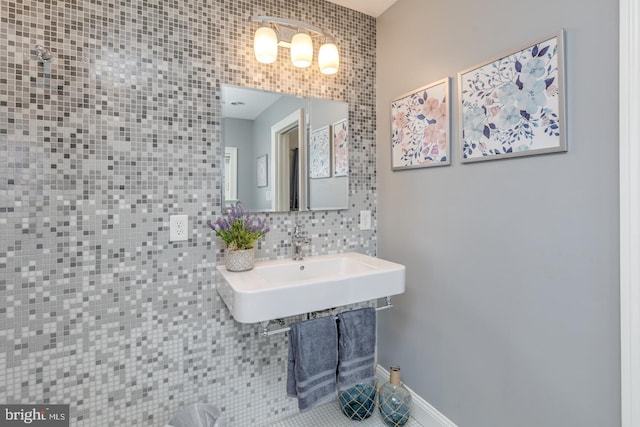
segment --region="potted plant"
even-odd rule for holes
[[[239,201],[236,205],[231,206],[225,216],[218,217],[213,224],[209,219],[206,224],[225,242],[226,246],[224,260],[226,269],[230,271],[245,271],[253,268],[255,257],[255,243],[269,231],[266,221],[257,217],[249,212],[244,211],[242,205]]]

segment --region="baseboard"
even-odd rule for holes
[[[407,388],[412,396],[412,417],[424,427],[457,427],[456,425],[421,397],[408,387]],[[377,365],[376,374],[379,386],[389,381],[389,372],[380,365]]]

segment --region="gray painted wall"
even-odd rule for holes
[[[378,255],[407,265],[407,293],[395,299],[395,308],[380,314],[379,360],[383,366],[400,363],[405,383],[461,427],[619,426],[619,391],[618,156],[617,140],[618,2],[606,0],[542,0],[534,3],[514,0],[448,1],[400,0],[377,20],[377,111]],[[569,153],[461,165],[454,149],[452,166],[394,172],[390,170],[389,103],[394,97],[467,68],[565,27],[566,31]],[[452,142],[458,141],[456,104],[454,100]],[[454,77],[452,99],[457,100]]]

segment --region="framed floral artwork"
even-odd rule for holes
[[[564,94],[564,30],[556,35],[548,36],[524,47],[458,73],[458,85],[460,117],[460,143],[461,159],[462,163],[494,159],[567,151]]]
[[[348,134],[349,128],[347,119],[343,119],[333,124],[333,148],[334,170],[334,176],[347,176],[349,171],[348,156]]]
[[[327,178],[331,176],[331,159],[330,155],[331,149],[331,134],[329,126],[325,126],[311,131],[311,134],[309,146],[309,178]]]
[[[256,171],[257,187],[267,187],[268,185],[267,154],[261,156],[256,159]]]
[[[450,109],[449,104],[450,90],[449,77],[406,93],[391,102],[391,129],[392,169],[396,170],[447,165],[450,164]]]

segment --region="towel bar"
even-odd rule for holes
[[[273,321],[269,321],[261,322],[262,330],[261,336],[265,337],[273,335],[290,331],[290,327],[284,327],[269,331],[269,326]],[[385,305],[375,308],[376,312],[392,308],[391,296],[385,297],[386,303]],[[278,319],[274,320],[281,326],[285,324],[285,323],[282,319]],[[307,317],[308,319],[312,317],[314,313],[307,313]]]

